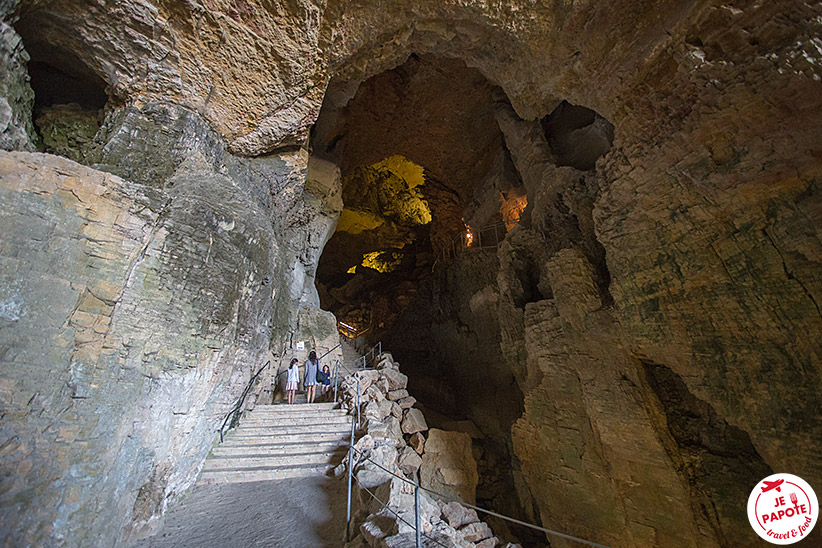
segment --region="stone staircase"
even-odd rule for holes
[[[242,420],[239,427],[229,433],[222,444],[214,448],[205,463],[198,483],[237,483],[322,475],[326,474],[341,461],[348,448],[351,419],[343,409],[336,409],[336,403],[296,403],[292,405],[282,404],[257,406]]]

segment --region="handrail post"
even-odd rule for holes
[[[360,381],[358,377],[357,382],[357,430],[361,429],[360,428]]]
[[[421,527],[420,506],[419,483],[420,482],[416,481],[414,486],[415,506],[415,514],[416,544],[416,548],[422,548],[421,537]]]
[[[354,417],[352,414],[351,437],[349,449],[348,470],[348,483],[347,506],[346,535],[345,534],[346,542],[350,542],[351,505],[352,497],[353,462],[354,426]]]
[[[338,380],[339,365],[340,363],[338,359],[335,363],[334,374],[334,400],[335,404],[337,402]]]

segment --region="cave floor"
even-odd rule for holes
[[[133,548],[208,547],[234,548],[259,546],[318,547],[343,545],[346,509],[346,481],[338,478],[316,476],[311,477],[233,484],[198,484],[181,503],[169,511],[162,527],[157,533],[136,543]]]

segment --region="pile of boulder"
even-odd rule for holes
[[[471,438],[466,433],[429,429],[422,411],[414,407],[417,400],[407,392],[407,379],[389,353],[383,353],[377,362],[377,368],[357,371],[342,382],[342,404],[350,414],[356,414],[359,401],[360,425],[354,446],[354,475],[356,480],[353,484],[351,539],[346,548],[409,548],[415,546],[415,483],[445,496],[433,495],[420,488],[420,520],[424,546],[440,546],[467,548],[493,548],[502,545],[489,526],[480,520],[476,512],[459,502],[474,503],[478,478],[476,463],[472,455]],[[347,473],[348,457],[336,470],[338,476]],[[519,546],[508,542],[504,548],[514,548]]]

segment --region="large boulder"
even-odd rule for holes
[[[432,490],[460,499],[471,504],[475,504],[478,479],[477,465],[472,452],[472,444],[470,436],[464,433],[431,429],[426,442],[420,470],[420,477],[421,485]]]
[[[405,475],[411,477],[417,472],[422,463],[421,457],[415,452],[413,448],[406,446],[400,454],[398,461],[398,465]]]
[[[427,430],[429,428],[421,411],[417,409],[409,409],[405,412],[402,424],[402,431],[407,434],[411,434]]]
[[[457,502],[453,501],[448,503],[440,503],[443,517],[448,524],[456,529],[472,523],[476,523],[480,521],[476,511],[465,507]]]
[[[410,438],[408,444],[420,455],[422,455],[424,450],[425,440],[424,436],[418,432],[413,434]]]
[[[403,389],[398,390],[393,390],[387,393],[387,397],[389,400],[396,401],[400,400],[409,396],[408,390]]]
[[[408,377],[400,372],[398,368],[386,368],[379,371],[379,375],[387,380],[390,390],[392,391],[405,389],[407,386]]]

